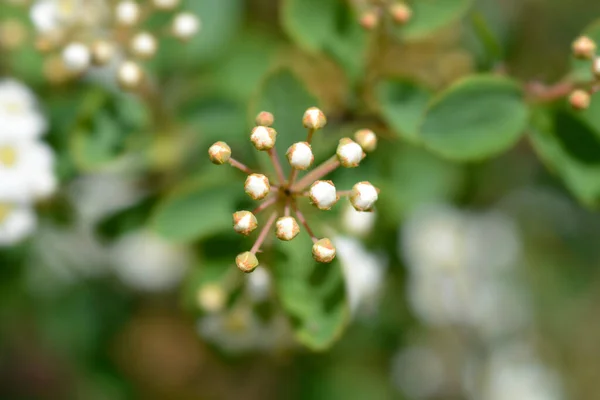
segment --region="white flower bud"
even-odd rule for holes
[[[355,138],[356,142],[360,145],[365,152],[371,152],[376,149],[378,140],[376,134],[372,131],[368,129],[363,129],[355,132]]]
[[[75,42],[69,44],[63,49],[62,56],[63,62],[65,66],[69,71],[77,73],[81,73],[87,70],[90,65],[91,61],[91,55],[90,51],[87,46],[81,43]]]
[[[157,50],[157,42],[154,36],[147,32],[140,32],[134,36],[131,42],[131,48],[134,54],[139,57],[146,59],[150,58],[154,56]]]
[[[329,238],[324,238],[320,240],[313,244],[312,250],[313,258],[318,262],[324,263],[328,263],[332,262],[336,255],[336,250]]]
[[[102,66],[108,64],[114,56],[115,52],[115,48],[113,44],[108,41],[104,40],[97,40],[92,44],[91,49],[91,56],[93,64],[98,66]]]
[[[273,128],[262,126],[258,126],[253,128],[250,139],[253,144],[257,150],[262,151],[266,151],[272,149],[275,145],[277,133]]]
[[[126,61],[118,68],[117,75],[117,79],[121,87],[126,90],[136,89],[142,82],[144,78],[144,73],[141,67],[136,63],[132,61]]]
[[[340,162],[343,167],[350,168],[358,167],[361,161],[364,156],[363,150],[361,146],[352,140],[348,138],[344,138],[339,141],[336,153]]]
[[[600,57],[597,57],[593,59],[592,66],[592,72],[597,79],[600,79]]]
[[[306,142],[300,142],[292,145],[288,150],[286,154],[289,162],[292,167],[299,170],[305,170],[309,168],[312,164],[314,160],[314,156],[312,152],[311,146]]]
[[[576,110],[585,110],[589,108],[591,101],[591,97],[589,93],[583,90],[575,90],[570,94],[569,98],[569,102],[572,108]]]
[[[236,258],[236,264],[239,269],[245,273],[249,273],[255,270],[259,263],[257,258],[254,253],[249,252],[245,252],[239,254]]]
[[[258,223],[256,218],[252,212],[246,211],[238,211],[233,214],[233,226],[235,231],[243,235],[247,236],[258,227]]]
[[[370,211],[375,203],[378,199],[378,191],[371,183],[367,182],[359,182],[353,186],[351,195],[350,196],[350,201],[354,208],[358,211]]]
[[[310,187],[309,194],[312,203],[322,210],[329,210],[340,199],[337,195],[336,189],[332,181],[317,181]]]
[[[252,174],[247,177],[245,184],[245,191],[252,199],[256,200],[260,200],[264,198],[269,194],[270,190],[270,184],[268,179],[265,175],[259,174]]]
[[[216,284],[206,284],[201,287],[198,291],[197,296],[198,305],[205,311],[214,313],[219,312],[223,310],[226,304],[226,294],[224,290],[220,285]]]
[[[300,230],[299,225],[293,217],[282,217],[277,220],[276,225],[276,235],[280,240],[285,241],[289,241],[295,238],[298,234]]]
[[[208,151],[209,157],[211,162],[217,165],[221,165],[229,161],[231,154],[231,148],[224,142],[220,141],[215,143],[210,147]]]
[[[273,125],[274,121],[274,117],[272,113],[264,111],[261,111],[257,116],[255,121],[258,126],[264,126],[269,127]]]
[[[197,16],[191,13],[187,12],[183,12],[176,16],[173,22],[172,29],[173,35],[179,39],[183,40],[187,40],[191,39],[195,35],[196,35],[200,28],[200,22]]]
[[[117,4],[115,10],[115,14],[117,23],[121,25],[130,26],[137,24],[139,20],[140,16],[140,10],[139,6],[136,2],[128,0],[124,0]]]
[[[398,24],[403,25],[409,22],[412,16],[412,10],[407,4],[403,3],[396,3],[391,5],[389,9],[390,14],[393,20]]]
[[[319,109],[315,107],[310,107],[312,108],[307,109],[303,117],[303,124],[305,128],[312,129],[321,129],[326,125],[327,121],[325,116],[323,112]]]
[[[175,8],[179,5],[180,1],[181,0],[153,0],[153,3],[156,8],[163,10],[170,10]]]
[[[584,59],[591,60],[595,56],[596,50],[596,44],[593,40],[586,36],[581,36],[573,42],[572,47],[573,56],[579,59]]]

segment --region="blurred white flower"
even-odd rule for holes
[[[185,274],[191,261],[191,257],[185,248],[172,245],[151,232],[143,231],[138,231],[126,235],[117,241],[110,250],[110,255],[115,272],[122,282],[131,287],[140,290],[157,292],[170,290],[177,286]]]
[[[101,23],[105,22],[109,16],[110,7],[108,2],[104,0],[38,0],[30,7],[30,18],[37,31],[42,34],[59,33],[75,26],[92,27],[100,27]]]
[[[54,156],[50,148],[43,143],[35,140],[17,140],[0,136],[0,199],[7,200],[26,202],[47,197],[55,191],[57,182],[53,172]]]
[[[46,132],[46,120],[39,110],[36,98],[32,91],[22,84],[12,79],[0,80],[0,139],[5,138],[13,140],[18,140],[23,139],[27,140],[37,138]]]
[[[263,266],[258,266],[252,273],[246,275],[246,288],[249,296],[252,300],[256,302],[260,302],[265,300],[269,298],[271,287],[271,276],[268,270]]]
[[[338,236],[333,239],[342,268],[346,284],[346,290],[351,311],[354,315],[361,308],[374,306],[380,296],[386,267],[386,262],[381,256],[368,252],[361,241],[353,238]]]
[[[206,315],[198,320],[197,327],[199,333],[205,340],[218,346],[228,353],[237,354],[253,351],[273,351],[293,346],[293,336],[287,320],[282,315],[276,315],[268,321],[261,321],[251,308],[243,306],[224,313]]]
[[[397,389],[408,397],[416,399],[428,398],[436,394],[441,388],[446,381],[444,366],[441,358],[434,350],[427,347],[419,346],[404,348],[393,357],[391,368],[391,376],[393,384]]]
[[[23,204],[3,202],[0,201],[0,246],[9,246],[17,243],[29,236],[36,228],[37,221],[35,213],[31,207]]]
[[[347,203],[344,207],[342,218],[342,223],[344,228],[348,233],[359,237],[363,237],[371,233],[374,227],[376,219],[376,211],[368,212],[363,212],[357,211],[351,204]]]
[[[564,398],[559,380],[557,375],[533,356],[531,350],[524,344],[503,346],[496,348],[492,354],[487,370],[487,376],[481,398],[485,400],[560,400]]]

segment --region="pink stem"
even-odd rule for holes
[[[282,167],[277,153],[274,148],[271,148],[271,149],[267,151],[272,161],[276,171],[279,181],[280,185],[285,183],[285,179]]]
[[[278,196],[273,196],[269,198],[268,198],[255,209],[251,212],[255,215],[268,208],[277,202]]]
[[[253,174],[254,172],[248,167],[242,163],[232,158],[229,159],[229,164],[234,167],[240,170],[245,173],[249,174]]]
[[[256,241],[252,247],[250,251],[251,253],[256,254],[259,250],[277,217],[278,213],[276,211],[271,214],[271,215],[269,219],[261,231]]]
[[[296,214],[298,219],[304,227],[314,243],[316,243],[318,240],[309,226],[304,216],[294,204],[294,210]]]
[[[316,168],[306,175],[289,189],[293,192],[300,192],[309,186],[316,181],[327,175],[339,167],[340,163],[336,155],[329,159]]]

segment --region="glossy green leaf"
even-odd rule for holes
[[[380,112],[396,134],[412,143],[419,142],[418,130],[421,122],[425,114],[431,95],[430,91],[423,87],[412,81],[400,79],[382,81],[376,88],[376,96]]]
[[[169,196],[159,204],[152,218],[152,226],[161,236],[170,241],[179,243],[199,240],[218,233],[224,232],[231,229],[231,222],[232,214],[235,210],[236,201],[243,192],[243,184],[233,179],[229,180],[227,174],[216,173],[209,178],[184,182]]]
[[[494,156],[510,148],[520,139],[527,125],[528,109],[524,102],[521,90],[514,82],[508,79],[494,76],[473,76],[460,81],[438,95],[430,104],[420,131],[420,136],[426,147],[447,158],[459,161],[474,161]]]
[[[324,52],[329,54],[341,64],[351,78],[355,78],[361,73],[364,62],[364,53],[367,42],[367,36],[358,23],[358,19],[346,2],[339,0],[284,0],[281,12],[282,25],[284,29],[298,45],[308,51],[315,52]]]
[[[535,115],[530,137],[535,150],[547,166],[561,178],[572,193],[583,203],[591,207],[597,207],[600,203],[600,140],[586,124],[568,112],[560,111],[554,114],[538,111]]]
[[[420,39],[434,33],[438,30],[459,19],[467,12],[472,4],[472,0],[416,0],[410,4],[413,10],[413,16],[409,23],[404,27],[400,28],[402,37],[409,40],[415,40]]]
[[[349,319],[349,313],[346,301],[344,280],[340,263],[337,259],[328,265],[315,262],[312,257],[312,242],[303,231],[294,241],[281,243],[277,246],[282,251],[282,258],[273,265],[275,279],[281,303],[291,320],[298,340],[308,347],[314,350],[324,350],[331,346],[340,336]]]
[[[281,157],[293,143],[306,140],[307,130],[303,127],[302,120],[303,114],[309,107],[318,106],[316,98],[308,91],[303,82],[287,69],[280,69],[269,75],[261,87],[257,97],[250,107],[250,115],[253,121],[255,116],[261,111],[270,111],[275,117],[274,127],[278,133],[276,144],[276,150]]]

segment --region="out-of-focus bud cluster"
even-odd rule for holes
[[[403,1],[391,0],[368,0],[366,1],[358,2],[360,9],[360,23],[366,30],[372,30],[379,26],[386,19],[390,20],[397,25],[403,25],[409,22],[412,16],[412,10],[410,6]]]
[[[340,139],[335,155],[311,171],[307,172],[298,180],[298,174],[311,168],[314,158],[311,142],[314,134],[327,125],[326,115],[319,108],[311,107],[303,115],[302,124],[308,131],[306,140],[292,144],[285,153],[291,168],[290,177],[286,178],[275,148],[278,132],[270,126],[274,123],[274,116],[268,112],[260,112],[256,118],[257,125],[250,134],[250,141],[257,150],[267,152],[278,176],[271,178],[255,172],[240,162],[231,157],[231,149],[225,142],[216,142],[207,150],[212,163],[219,165],[227,163],[247,174],[244,189],[251,199],[265,201],[252,211],[238,211],[233,214],[233,226],[235,231],[246,236],[253,232],[259,225],[256,215],[270,208],[274,208],[266,222],[262,223],[262,228],[257,240],[250,251],[239,254],[236,258],[236,263],[239,269],[245,272],[252,272],[260,265],[256,255],[260,250],[269,232],[274,228],[275,236],[282,241],[291,241],[299,234],[302,225],[313,241],[312,254],[316,262],[326,263],[333,262],[337,251],[329,238],[318,238],[314,235],[298,205],[298,199],[308,198],[313,205],[320,210],[330,210],[342,196],[348,197],[351,205],[358,211],[364,212],[372,211],[380,191],[368,182],[359,182],[351,190],[338,192],[333,181],[321,179],[339,167],[352,168],[358,167],[363,158],[377,147],[377,137],[372,131],[364,129],[355,133],[355,141],[349,138]]]
[[[200,30],[200,22],[197,16],[189,12],[178,10],[180,0],[155,0],[144,2],[129,0],[110,1],[100,0],[38,0],[18,5],[22,7],[29,7],[29,15],[35,29],[35,47],[46,56],[43,69],[47,79],[55,83],[61,83],[79,77],[94,67],[112,66],[115,70],[115,79],[123,89],[131,90],[139,87],[145,78],[144,70],[140,62],[152,59],[159,50],[158,33],[142,29],[144,22],[158,13],[167,13],[171,16],[170,27],[164,30],[174,37],[184,42],[192,38]],[[19,21],[10,20],[0,21],[0,47],[11,49],[21,45],[28,35],[27,30]]]
[[[578,88],[571,92],[568,99],[569,103],[573,109],[581,111],[589,108],[592,100],[591,96],[598,90],[597,84],[600,80],[600,58],[597,54],[597,46],[596,42],[587,36],[581,36],[572,43],[572,52],[574,57],[581,60],[587,60],[591,62],[591,69],[596,81],[590,88]]]

